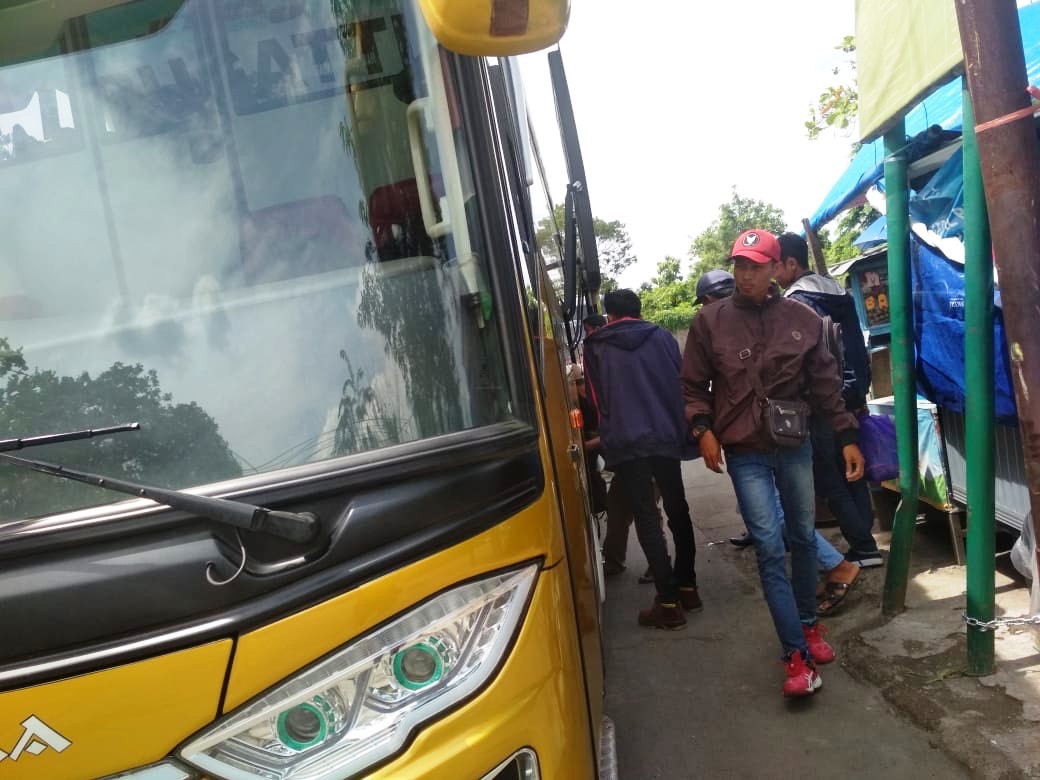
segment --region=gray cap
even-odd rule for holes
[[[704,297],[709,296],[717,298],[724,298],[733,294],[735,287],[734,277],[727,271],[719,269],[713,269],[704,273],[697,282],[695,305],[704,303]]]

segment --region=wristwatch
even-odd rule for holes
[[[699,440],[705,432],[709,431],[709,426],[702,424],[697,424],[692,427],[690,433],[691,437],[695,440]]]

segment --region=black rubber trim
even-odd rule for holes
[[[425,439],[390,448],[261,475],[255,487],[237,488],[237,479],[223,489],[218,485],[206,494],[247,501],[278,509],[290,509],[289,502],[300,501],[324,491],[348,491],[381,483],[414,478],[456,467],[483,462],[504,454],[521,452],[536,446],[538,439],[536,430],[518,419],[482,428],[467,430],[438,439]],[[75,547],[108,539],[122,541],[135,534],[182,528],[186,522],[198,521],[188,513],[157,507],[128,515],[124,502],[97,507],[96,518],[60,524],[54,516],[9,523],[0,530],[0,560],[22,561],[29,554],[58,551],[63,547]]]

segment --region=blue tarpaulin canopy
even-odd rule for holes
[[[965,409],[964,291],[965,285],[963,265],[951,261],[916,237],[911,235],[912,291],[913,295],[918,389],[927,398],[941,407],[963,413]],[[994,384],[995,415],[998,422],[1009,424],[1018,422],[999,293],[994,295]]]
[[[883,177],[884,146],[881,138],[862,146],[843,175],[837,180],[810,219],[811,227],[818,229],[850,206]],[[936,125],[944,130],[960,132],[962,125],[962,79],[958,77],[934,92],[910,111],[905,118],[905,130],[910,139]],[[1018,9],[1028,77],[1031,84],[1040,77],[1040,3]]]

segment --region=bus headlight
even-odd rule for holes
[[[346,777],[396,753],[416,726],[437,716],[481,687],[494,674],[518,630],[539,568],[533,563],[521,569],[503,572],[456,587],[409,611],[382,628],[352,642],[319,663],[298,673],[202,732],[178,751],[180,758],[216,778],[231,780],[327,780]]]

